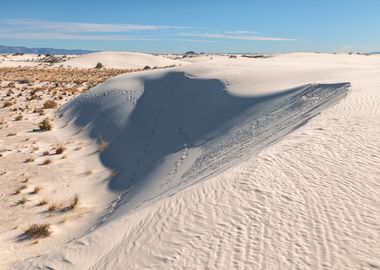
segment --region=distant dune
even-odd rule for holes
[[[73,67],[80,68],[93,68],[98,64],[96,63],[100,63],[106,68],[110,68],[137,69],[147,67],[151,68],[156,67],[162,67],[174,65],[178,65],[183,64],[183,62],[166,58],[162,56],[159,56],[148,54],[129,52],[98,52],[96,53],[86,54],[59,64],[60,65]]]

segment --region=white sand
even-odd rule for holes
[[[203,61],[177,68],[122,75],[99,86],[63,107],[64,116],[74,119],[77,125],[84,125],[90,137],[106,139],[110,144],[100,157],[104,165],[118,172],[107,186],[115,193],[116,199],[102,219],[92,225],[101,225],[66,244],[56,243],[62,250],[53,252],[10,266],[21,269],[40,268],[69,269],[339,269],[367,269],[380,268],[380,246],[378,242],[380,225],[380,158],[379,93],[380,77],[380,57],[319,54],[287,54],[265,59],[229,58],[219,57],[211,62]],[[345,82],[351,83],[349,95],[332,107],[345,94],[344,85],[330,85]],[[323,109],[322,113],[303,126],[299,126]],[[303,88],[296,88],[313,83],[324,84]],[[286,135],[281,141],[271,144]]]

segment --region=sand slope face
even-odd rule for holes
[[[122,76],[97,87],[68,104],[62,111],[63,115],[73,119],[76,125],[86,128],[92,138],[106,141],[108,145],[100,155],[103,164],[115,172],[115,176],[110,180],[109,189],[121,193],[114,209],[125,214],[157,198],[174,194],[183,189],[218,172],[222,171],[255,154],[268,145],[300,126],[323,109],[346,95],[349,83],[306,85],[278,93],[269,94],[264,96],[238,96],[230,94],[224,81],[191,76],[180,70],[171,70]]]
[[[184,64],[184,62],[174,60],[160,56],[153,55],[140,53],[128,52],[98,52],[94,53],[82,55],[59,64],[64,66],[78,68],[94,68],[99,62],[106,68],[140,69],[149,66],[150,68],[157,67],[163,67],[167,66]]]
[[[17,266],[24,270],[32,267],[68,269],[246,269],[372,269],[380,266],[378,236],[380,225],[379,214],[380,144],[379,137],[380,97],[379,86],[380,58],[303,54],[292,54],[251,62],[244,60],[238,62],[220,61],[219,65],[203,63],[172,70],[148,72],[120,76],[99,86],[69,104],[61,111],[81,126],[85,126],[92,138],[97,139],[101,136],[110,143],[101,154],[102,163],[118,172],[108,185],[120,195],[95,231],[64,246],[62,251],[36,258]],[[291,131],[292,133],[254,158],[257,152]],[[335,107],[330,106],[346,95],[348,84],[342,82],[349,82],[351,86],[349,95]],[[326,107],[331,107],[300,128],[296,129]],[[203,89],[194,96],[186,96],[193,88]]]

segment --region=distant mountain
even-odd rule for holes
[[[380,54],[380,52],[372,52],[369,54]]]
[[[65,49],[43,48],[33,48],[21,47],[5,46],[1,46],[0,44],[0,53],[10,53],[14,54],[15,53],[36,54],[56,54],[61,55],[74,54],[78,55],[81,54],[85,54],[94,52],[95,51],[85,50],[75,49],[71,50]]]

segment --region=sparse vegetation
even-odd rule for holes
[[[79,195],[76,194],[73,198],[72,201],[67,208],[68,210],[72,210],[74,209],[78,206],[79,202]]]
[[[35,194],[39,193],[42,189],[42,187],[38,186],[34,188],[34,190],[29,194]]]
[[[109,144],[103,139],[101,138],[99,139],[98,140],[99,150],[101,151],[105,151]]]
[[[55,153],[58,155],[63,153],[65,149],[63,146],[60,146],[56,148]]]
[[[35,206],[40,206],[47,205],[48,204],[47,200],[42,200]]]
[[[16,202],[16,205],[21,205],[25,204],[28,200],[24,197],[23,196],[21,200],[20,198],[20,200]]]
[[[23,116],[22,115],[18,115],[17,117],[16,115],[15,121],[19,121],[23,119]]]
[[[96,66],[94,67],[97,69],[99,69],[103,68],[103,64],[99,62],[98,62]]]
[[[13,105],[14,104],[10,101],[5,101],[3,104],[3,108],[9,107]]]
[[[52,160],[51,159],[47,159],[42,163],[40,164],[43,165],[47,165],[52,163]]]
[[[53,100],[49,100],[47,101],[43,104],[43,107],[46,109],[56,108],[57,107],[57,103]]]
[[[58,210],[60,208],[58,204],[54,203],[53,203],[49,205],[48,210],[49,212],[53,212]]]
[[[52,126],[50,122],[46,117],[44,120],[39,123],[39,129],[42,131],[47,131],[52,129]]]
[[[23,162],[26,163],[33,162],[34,160],[34,158],[30,157],[28,158]]]
[[[50,236],[51,233],[49,224],[42,224],[38,225],[36,224],[32,224],[21,236],[21,238],[25,240],[28,239],[34,239],[45,238],[49,236]]]

